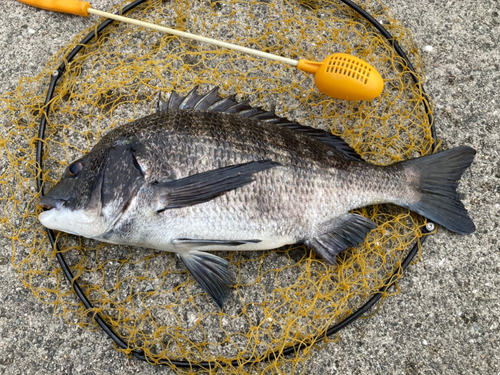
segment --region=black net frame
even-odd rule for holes
[[[329,327],[324,333],[312,338],[307,342],[302,342],[279,351],[272,351],[264,358],[267,360],[295,353],[320,341],[338,332],[362,316],[381,300],[384,295],[404,272],[417,254],[426,237],[424,236],[416,242],[402,263],[401,268],[395,271],[384,286],[360,308],[342,321]],[[87,35],[68,55],[65,61],[52,73],[41,119],[38,132],[38,139],[36,143],[36,161],[39,172],[36,178],[36,189],[43,197],[43,163],[42,158],[43,154],[44,136],[52,98],[55,89],[60,78],[63,74],[67,66],[84,47],[88,43],[115,21],[108,19],[102,23],[92,32]],[[430,100],[421,83],[410,60],[393,37],[378,21],[356,4],[349,0],[339,0],[356,12],[372,25],[387,41],[404,61],[412,75],[412,79],[421,91],[424,97],[423,104],[430,125],[433,140],[432,153],[436,151],[437,139],[435,125],[430,106]],[[56,252],[57,259],[65,275],[78,297],[88,310],[94,307],[85,295],[71,271],[62,253],[57,250],[56,237],[51,229],[45,228],[50,242]],[[114,342],[120,349],[130,349],[130,345],[121,339],[99,314],[92,314],[92,318]],[[214,367],[215,363],[206,361],[196,363],[186,360],[176,360],[164,358],[157,363],[175,367],[208,368]],[[121,14],[126,14],[148,0],[136,0],[121,10]],[[130,352],[133,357],[141,360],[150,362],[142,350],[135,349]],[[434,229],[434,224],[428,221],[424,232],[429,233]],[[248,358],[247,363],[257,362],[255,358]],[[236,361],[232,365],[239,365]]]

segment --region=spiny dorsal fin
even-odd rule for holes
[[[202,95],[197,94],[198,90],[198,86],[190,91],[185,98],[173,91],[168,101],[163,100],[160,93],[158,105],[159,111],[168,110],[185,110],[190,109],[229,113],[237,114],[242,117],[251,118],[264,122],[287,128],[307,135],[318,140],[339,152],[339,154],[347,160],[356,161],[364,161],[344,140],[339,137],[325,131],[305,126],[282,117],[277,116],[274,111],[267,111],[259,107],[252,107],[249,103],[249,101],[237,102],[234,95],[226,98],[221,98],[216,87],[206,94]]]

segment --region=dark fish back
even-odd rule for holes
[[[194,110],[162,111],[116,129],[106,135],[100,143],[109,145],[129,143],[141,149],[152,157],[161,158],[175,164],[202,165],[211,159],[214,164],[205,167],[216,168],[237,163],[268,159],[287,165],[302,167],[334,167],[346,162],[341,153],[306,134],[254,119],[226,113]],[[199,173],[200,169],[192,172]]]

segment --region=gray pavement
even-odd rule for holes
[[[500,75],[500,5],[497,0],[473,1],[464,0],[403,2],[394,0],[384,2],[411,32],[421,52],[427,77],[425,88],[434,101],[434,110],[438,135],[446,148],[468,144],[477,150],[475,162],[463,178],[460,190],[465,204],[477,227],[477,231],[465,237],[441,229],[425,243],[421,261],[410,267],[399,283],[402,292],[385,300],[376,314],[368,319],[358,321],[341,332],[339,342],[329,344],[322,350],[314,350],[304,369],[304,374],[500,374],[500,251],[498,223],[500,219],[499,95]],[[41,304],[20,282],[10,262],[12,248],[9,242],[0,237],[0,374],[92,374],[173,373],[168,367],[152,367],[115,351],[109,339],[101,332],[90,332],[67,324],[53,315],[52,307]],[[36,10],[12,0],[2,0],[0,6],[0,92],[4,93],[15,88],[20,77],[37,75],[51,56],[94,20]],[[107,9],[117,1],[95,1],[91,3],[98,9]]]

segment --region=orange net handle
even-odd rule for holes
[[[84,1],[72,0],[17,0],[20,2],[38,8],[46,10],[59,12],[72,14],[86,17],[90,16],[88,11],[91,7],[90,4]]]

